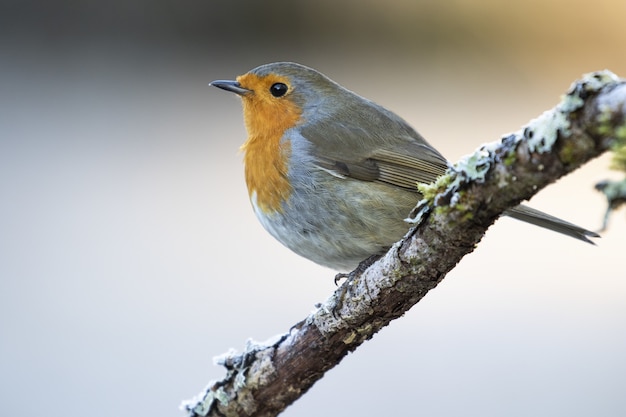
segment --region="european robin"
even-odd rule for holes
[[[266,230],[292,251],[319,264],[341,271],[352,270],[363,260],[373,255],[382,254],[408,231],[409,225],[404,220],[420,199],[416,183],[431,183],[448,169],[448,161],[404,120],[390,111],[348,90],[317,71],[297,63],[281,62],[260,66],[234,80],[214,80],[211,85],[241,96],[248,138],[241,148],[244,152],[245,177],[250,199],[256,215]],[[585,241],[595,233],[539,211],[521,205],[504,212],[509,216]]]

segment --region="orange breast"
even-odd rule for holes
[[[241,148],[244,152],[245,178],[250,196],[256,193],[256,204],[263,212],[268,213],[280,211],[282,202],[288,198],[292,190],[291,185],[287,177],[288,171],[288,163],[291,150],[290,140],[281,140],[285,131],[295,125],[300,118],[301,112],[297,105],[286,98],[278,99],[261,94],[252,94],[242,97],[245,124],[248,132],[248,138]],[[261,84],[261,80],[253,79],[257,75],[247,74],[237,79],[243,85],[248,86]],[[262,84],[267,84],[266,80]]]

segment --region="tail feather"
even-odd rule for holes
[[[588,243],[595,244],[588,237],[601,237],[596,233],[588,230],[538,210],[522,205],[520,205],[511,209],[507,210],[504,214],[510,217],[538,226],[575,238]]]

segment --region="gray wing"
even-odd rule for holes
[[[416,185],[420,183],[432,183],[447,170],[448,164],[445,158],[408,125],[401,120],[383,120],[383,124],[377,124],[374,131],[366,131],[360,127],[347,125],[320,128],[316,129],[303,129],[302,134],[313,146],[312,151],[320,167],[338,176],[352,178],[364,181],[375,181],[417,192]],[[389,127],[389,122],[396,123]],[[390,135],[391,131],[396,135]]]

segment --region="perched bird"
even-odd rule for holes
[[[243,145],[246,182],[250,199],[256,215],[266,230],[292,251],[319,264],[341,271],[351,270],[371,255],[382,254],[408,231],[409,226],[404,220],[420,199],[416,184],[433,182],[448,169],[448,161],[407,123],[394,113],[348,90],[317,71],[297,63],[281,62],[259,66],[234,80],[214,80],[211,85],[241,96],[248,138]],[[588,237],[597,235],[573,224],[525,206],[520,205],[504,213],[509,216],[588,242]]]

